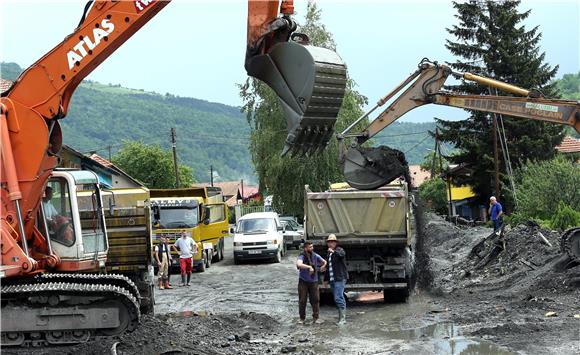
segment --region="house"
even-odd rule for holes
[[[564,154],[580,154],[580,139],[578,139],[568,136],[566,136],[563,140],[561,144],[555,147],[555,148],[559,153]]]
[[[60,155],[61,157],[60,163],[58,167],[80,169],[93,171],[99,178],[100,183],[107,188],[122,188],[139,187],[143,186],[142,184],[127,174],[107,160],[95,154],[88,156],[67,145],[63,145]]]
[[[246,203],[257,201],[262,201],[262,197],[259,191],[258,186],[250,185],[243,184],[243,180],[238,181],[216,182],[213,185],[213,186],[221,188],[223,193],[226,204],[230,207],[237,205],[239,201]],[[211,183],[199,183],[192,186],[197,187],[204,187],[211,186]]]
[[[411,183],[414,188],[418,188],[419,187],[425,182],[431,178],[431,176],[430,172],[425,170],[421,169],[420,165],[409,165],[409,170],[411,178]]]

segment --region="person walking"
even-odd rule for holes
[[[175,241],[174,247],[179,251],[180,257],[180,261],[181,275],[182,281],[181,286],[190,286],[190,281],[192,269],[192,259],[194,254],[195,256],[198,252],[196,243],[186,233],[182,233],[181,237]]]
[[[491,219],[493,224],[494,232],[497,233],[501,229],[503,222],[503,218],[504,214],[503,212],[502,205],[497,200],[495,196],[491,196],[493,197],[490,197],[490,201],[489,214],[491,215]]]
[[[320,309],[319,304],[320,299],[319,295],[318,278],[318,271],[325,272],[327,263],[320,255],[314,252],[314,248],[312,242],[306,240],[303,245],[303,251],[298,257],[296,261],[296,265],[299,270],[298,295],[299,295],[299,315],[300,317],[299,324],[304,324],[306,317],[306,308],[307,300],[310,302],[312,309],[313,324],[318,323]]]
[[[159,242],[154,249],[155,254],[155,258],[157,262],[158,268],[158,274],[159,288],[160,290],[167,289],[173,289],[169,283],[169,267],[171,263],[171,259],[170,250],[167,238],[162,235]]]
[[[327,271],[325,275],[325,282],[329,282],[333,295],[335,303],[338,309],[339,315],[338,325],[346,324],[346,301],[344,295],[345,284],[348,279],[348,273],[346,263],[346,253],[343,248],[339,247],[337,238],[335,234],[330,234],[327,239],[328,255],[327,257],[328,263]]]

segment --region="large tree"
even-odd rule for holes
[[[530,15],[531,10],[519,11],[520,1],[506,0],[492,1],[470,0],[466,2],[453,2],[459,23],[446,30],[454,37],[447,41],[446,47],[459,59],[448,65],[457,70],[481,74],[522,87],[538,89],[547,97],[558,97],[558,92],[552,81],[558,69],[545,63],[545,54],[540,51],[539,44],[541,33],[537,26],[529,30],[521,23]],[[470,111],[470,117],[463,121],[454,121],[438,120],[441,130],[440,140],[453,144],[458,148],[458,152],[448,159],[453,163],[470,165],[473,173],[457,181],[471,185],[483,203],[491,194],[499,194],[494,189],[494,158],[492,120],[492,114]],[[552,158],[555,153],[554,147],[560,143],[563,137],[563,126],[536,121],[503,116],[506,138],[512,166],[515,170],[529,159],[544,160]],[[448,86],[453,90],[474,94],[490,94],[489,88],[462,81],[459,85]],[[503,158],[501,162],[502,181],[506,179]],[[509,199],[510,193],[503,187],[500,193]],[[502,187],[510,186],[504,181]],[[508,94],[499,92],[502,96]],[[507,201],[510,206],[512,201]]]
[[[312,190],[325,190],[331,182],[343,181],[338,162],[338,145],[336,140],[332,139],[329,145],[323,152],[311,157],[281,156],[282,150],[287,133],[285,118],[275,93],[263,83],[253,78],[248,78],[246,82],[240,86],[240,94],[244,102],[243,110],[252,129],[250,141],[250,148],[261,191],[274,196],[273,203],[276,210],[288,214],[303,215],[304,185],[309,184]],[[321,11],[311,0],[308,4],[304,24],[297,30],[308,35],[312,45],[335,50],[336,46],[332,36],[321,22]],[[367,100],[354,89],[355,83],[349,79],[345,96],[335,128],[340,131],[362,114],[362,107]]]
[[[162,148],[158,145],[148,145],[142,142],[125,142],[123,146],[112,158],[113,163],[123,170],[132,177],[140,181],[149,188],[175,188],[176,179],[175,178],[173,159],[171,150]],[[180,180],[180,187],[189,187],[195,182],[193,178],[193,170],[188,166],[178,162]]]

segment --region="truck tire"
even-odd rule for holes
[[[280,250],[279,249],[276,255],[273,260],[274,260],[275,263],[281,263],[282,259],[282,251]]]
[[[153,285],[149,285],[148,288],[148,293],[147,297],[143,297],[142,299],[142,303],[140,305],[140,310],[142,314],[153,314],[154,312],[155,296],[155,286]]]
[[[216,252],[211,259],[212,264],[213,263],[216,263],[220,261],[220,260],[224,258],[221,255],[222,251],[221,244],[222,246],[222,241],[220,240],[216,246]]]
[[[237,258],[234,257],[234,263],[235,265],[239,265],[241,264],[241,260]]]
[[[206,270],[205,253],[205,251],[204,250],[202,257],[202,261],[200,265],[198,266],[197,270],[200,272],[205,272]]]
[[[210,268],[213,260],[213,252],[214,251],[210,250],[206,253],[205,257],[206,267],[207,268],[205,269]]]
[[[383,294],[384,302],[387,303],[406,303],[410,293],[410,291],[408,287],[404,289],[395,290],[391,289],[385,289],[383,290]]]

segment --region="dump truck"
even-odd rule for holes
[[[152,313],[154,309],[154,276],[152,262],[152,235],[150,218],[151,212],[149,190],[144,187],[104,190],[102,195],[109,247],[104,271],[109,274],[118,274],[128,277],[136,285],[141,297],[139,302],[141,313]],[[78,191],[77,196],[82,228],[88,228],[94,223],[95,219],[93,204],[93,195],[91,191]]]
[[[326,258],[327,252],[325,241],[330,234],[335,234],[341,247],[345,249],[349,276],[345,291],[383,291],[385,301],[406,301],[412,287],[415,232],[411,199],[406,182],[394,182],[384,187],[370,191],[356,190],[346,184],[332,185],[330,189],[324,192],[312,192],[307,184],[305,188],[305,239],[313,242],[315,252]],[[321,294],[330,292],[329,288],[321,281]]]
[[[212,262],[223,260],[224,250],[224,237],[229,236],[227,206],[223,201],[223,196],[220,188],[202,187],[194,188],[168,189],[151,189],[151,198],[153,213],[152,225],[153,229],[153,245],[157,244],[161,235],[166,236],[169,240],[170,245],[174,244],[177,239],[184,233],[192,238],[198,246],[198,252],[193,258],[193,268],[201,272],[210,267]],[[177,251],[173,249],[172,268],[179,268],[179,257]]]

